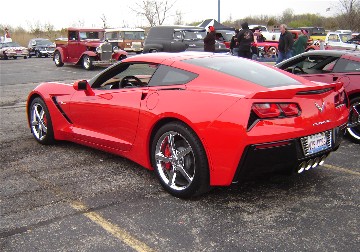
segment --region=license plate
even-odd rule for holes
[[[327,132],[323,132],[308,136],[301,139],[301,143],[302,142],[305,155],[309,155],[317,153],[327,149],[331,147],[331,131],[325,131]]]

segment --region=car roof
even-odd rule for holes
[[[147,62],[160,63],[166,60],[173,61],[179,61],[187,59],[198,58],[208,57],[213,56],[219,56],[221,55],[216,55],[212,53],[204,52],[192,52],[188,51],[190,52],[171,53],[165,52],[155,53],[151,53],[136,55],[128,58],[123,61],[126,62]]]
[[[343,50],[313,50],[300,54],[302,55],[309,56],[314,55],[318,55],[331,56],[340,57],[344,55],[349,55],[356,56],[360,57],[360,53],[359,51]]]

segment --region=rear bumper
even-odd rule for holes
[[[257,144],[247,146],[242,156],[233,179],[233,183],[251,179],[268,174],[285,173],[289,174],[295,172],[299,172],[301,167],[303,167],[302,172],[305,167],[311,168],[311,164],[325,158],[330,152],[337,150],[344,136],[346,125],[342,126],[331,130],[332,136],[331,142],[331,147],[314,154],[306,155],[305,154],[300,138],[267,143]]]

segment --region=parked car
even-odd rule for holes
[[[33,57],[31,56],[36,56],[37,58],[41,58],[42,56],[46,57],[53,56],[54,51],[55,49],[55,45],[48,39],[38,38],[34,38],[29,41],[28,46],[29,54],[29,58]]]
[[[263,35],[267,42],[274,41],[278,42],[281,34],[280,32],[269,32],[266,26],[262,25],[252,24],[253,25],[249,25],[249,29],[251,29],[253,31],[259,31]]]
[[[350,113],[347,131],[350,138],[355,142],[360,143],[360,52],[327,50],[319,50],[315,51],[309,51],[284,61],[274,66],[279,68],[298,75],[313,81],[319,81],[329,83],[340,81],[344,83],[345,89],[350,100]]]
[[[298,30],[304,29],[308,31],[308,34],[311,39],[315,41],[316,40],[322,40],[324,41],[327,34],[324,28],[322,27],[299,27]]]
[[[333,49],[340,50],[360,50],[360,48],[358,44],[349,42],[353,37],[351,33],[345,33],[333,32],[329,32],[326,36],[325,43]]]
[[[144,53],[163,52],[172,52],[195,51],[204,51],[204,44],[203,40],[206,35],[206,29],[204,28],[192,26],[157,26],[150,29],[144,44]],[[215,48],[216,52],[229,52],[229,50],[223,42],[216,40]]]
[[[105,29],[105,36],[106,40],[112,44],[113,48],[119,48],[126,51],[127,52],[134,52],[138,54],[142,52],[145,38],[145,32],[143,29],[137,28],[113,28],[109,29]]]
[[[60,44],[56,44],[56,50],[55,48],[53,59],[57,67],[61,67],[66,63],[77,65],[82,65],[84,69],[89,70],[93,69],[96,66],[107,66],[112,64],[127,57],[127,52],[120,49],[116,50],[113,50],[111,43],[105,41],[104,38],[105,29],[88,28],[90,29],[82,28],[68,28],[68,37],[66,43],[59,39]]]
[[[154,169],[162,186],[173,196],[186,198],[202,194],[209,190],[210,186],[225,186],[260,174],[279,173],[301,173],[322,164],[330,152],[334,151],[339,147],[349,115],[348,101],[342,84],[313,83],[305,79],[257,62],[229,55],[193,52],[165,53],[135,55],[113,65],[91,79],[78,81],[71,85],[50,82],[39,85],[28,95],[27,106],[28,122],[34,137],[40,144],[50,144],[57,140],[67,140],[99,149],[126,157],[148,169]]]
[[[27,48],[24,47],[15,42],[2,42],[4,43],[0,43],[0,58],[4,59],[6,60],[10,58],[17,59],[18,57],[22,57],[25,59],[29,56],[29,52],[28,52]]]

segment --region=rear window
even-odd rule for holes
[[[200,58],[184,60],[184,62],[192,64],[210,69],[245,80],[249,81],[256,84],[266,87],[273,87],[302,84],[296,80],[284,74],[273,69],[253,61],[247,60],[240,58],[232,56],[226,57],[218,57]]]

